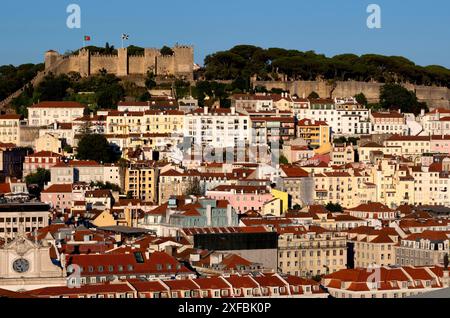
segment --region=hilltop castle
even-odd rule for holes
[[[72,72],[78,72],[83,76],[87,76],[98,73],[103,69],[109,73],[117,76],[138,75],[146,75],[148,70],[159,76],[170,75],[188,80],[193,80],[194,52],[193,46],[181,46],[177,45],[172,48],[173,55],[162,55],[159,49],[149,48],[144,48],[144,54],[138,55],[129,55],[126,47],[117,49],[117,54],[107,55],[92,53],[87,49],[83,48],[76,54],[66,56],[52,50],[45,52],[45,70],[57,74],[62,74]]]

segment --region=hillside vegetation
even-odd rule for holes
[[[38,72],[44,69],[44,64],[24,64],[19,66],[8,65],[0,66],[0,101],[8,97],[8,96],[22,87],[28,82],[35,77]]]
[[[353,54],[343,54],[330,57],[310,51],[305,52],[278,48],[265,49],[250,45],[238,45],[226,51],[222,51],[209,55],[205,58],[204,77],[209,80],[233,80],[237,78],[245,79],[255,76],[260,80],[278,80],[282,74],[290,80],[315,80],[319,79],[344,81],[348,80],[363,81],[376,81],[382,83],[402,83],[407,82],[419,85],[433,85],[450,87],[450,70],[444,67],[435,65],[422,67],[403,57],[369,54],[360,56]]]

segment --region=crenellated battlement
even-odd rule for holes
[[[55,51],[48,51],[45,55],[45,60],[46,70],[56,66],[53,72],[60,73],[78,72],[83,76],[87,76],[97,73],[101,70],[105,70],[110,73],[120,76],[124,76],[132,74],[138,74],[145,75],[150,69],[158,75],[170,75],[178,77],[182,77],[189,80],[193,78],[194,52],[193,46],[176,44],[172,49],[175,54],[168,56],[161,55],[160,49],[154,48],[145,48],[143,54],[139,54],[128,56],[128,52],[126,48],[117,49],[117,54],[102,54],[98,52],[91,52],[85,48],[79,50],[78,53],[70,55],[62,55]],[[58,65],[55,64],[63,59],[63,62]]]

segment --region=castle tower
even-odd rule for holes
[[[119,48],[118,51],[117,70],[117,76],[125,76],[129,74],[128,67],[128,55],[127,48]]]
[[[178,77],[184,77],[188,80],[192,80],[193,78],[194,54],[194,50],[193,46],[177,45],[173,48],[175,61],[174,70],[174,75]]]
[[[84,48],[80,50],[78,54],[79,64],[79,72],[81,76],[86,77],[84,76],[88,76],[91,74],[90,69],[90,52],[88,49]]]
[[[144,52],[144,60],[145,58],[144,67],[144,73],[145,75],[147,71],[150,71],[156,74],[157,68],[157,58],[160,54],[159,50],[155,48],[146,48]]]
[[[50,68],[54,65],[55,65],[59,58],[60,58],[60,54],[57,52],[53,50],[50,50],[45,53],[45,70],[51,69]]]

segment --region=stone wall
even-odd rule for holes
[[[34,148],[35,146],[35,140],[39,137],[39,133],[40,127],[26,126],[21,126],[20,129],[20,140],[19,145],[22,147],[29,147]]]
[[[104,68],[109,73],[119,76],[126,76],[131,74],[138,75],[146,75],[148,71],[152,71],[157,75],[171,75],[185,78],[188,80],[193,80],[194,50],[192,46],[176,46],[172,49],[174,53],[172,56],[162,56],[159,50],[154,48],[145,48],[144,55],[128,56],[127,48],[120,48],[117,55],[103,55],[95,53],[91,53],[85,49],[80,50],[78,54],[67,56],[63,56],[54,51],[48,51],[45,55],[45,69],[50,70],[53,66],[52,72],[59,74],[66,74],[70,72],[78,72],[83,76],[87,76],[97,73]]]
[[[333,97],[350,97],[362,92],[370,102],[379,102],[379,90],[383,84],[371,82],[343,81],[339,81],[335,82],[335,87],[332,82],[324,81],[293,81],[289,82],[267,81],[255,81],[253,85],[259,85],[264,86],[269,90],[276,88],[287,90],[292,94],[296,94],[300,97],[307,96],[314,91],[322,98]],[[447,87],[421,86],[410,84],[404,84],[407,89],[415,91],[419,100],[427,103],[432,108],[442,107],[450,109],[450,91]]]

